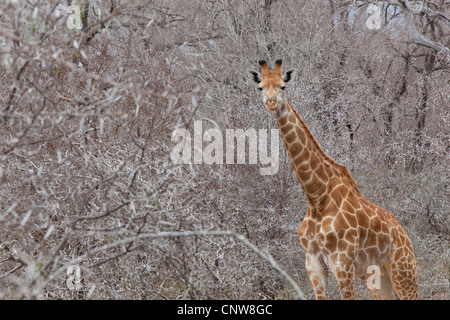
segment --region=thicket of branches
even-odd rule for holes
[[[18,1],[0,3],[0,299],[292,299],[302,291],[308,299],[313,296],[304,265],[304,255],[296,233],[308,206],[280,141],[280,166],[276,175],[261,176],[260,165],[194,164],[174,164],[169,154],[177,142],[171,141],[174,130],[182,128],[194,134],[194,121],[202,121],[204,131],[213,127],[225,133],[226,129],[276,129],[273,116],[266,110],[246,70],[257,68],[258,59],[283,59],[283,66],[297,69],[298,74],[285,93],[327,154],[349,168],[364,196],[394,213],[410,235],[417,254],[421,299],[449,299],[450,266],[449,171],[450,6],[446,1],[379,1],[381,28],[368,28],[368,1],[221,0],[169,1]],[[371,298],[367,290],[358,282],[356,297]],[[66,9],[75,4],[81,11],[77,22],[75,9]]]

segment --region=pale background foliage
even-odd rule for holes
[[[284,68],[296,68],[298,73],[286,90],[288,98],[312,131],[322,148],[334,159],[348,167],[365,197],[393,212],[409,233],[417,254],[421,299],[449,299],[450,258],[449,179],[449,66],[446,54],[408,40],[408,20],[403,2],[381,2],[382,29],[367,29],[367,2],[344,1],[268,0],[77,1],[82,11],[82,30],[68,30],[66,9],[73,1],[2,1],[0,5],[0,299],[292,299],[295,290],[270,263],[271,259],[296,281],[308,299],[314,297],[304,266],[304,255],[296,232],[308,206],[281,142],[279,172],[272,176],[260,176],[259,165],[175,165],[170,161],[171,134],[177,127],[193,131],[193,120],[203,120],[204,130],[217,126],[221,130],[243,128],[268,129],[277,128],[272,115],[263,106],[258,92],[246,69],[258,69],[257,61],[283,59]],[[415,29],[425,37],[448,48],[450,44],[449,20],[430,13],[413,15]],[[72,264],[81,267],[81,290],[69,290],[67,268]],[[449,17],[450,5],[442,0],[433,0],[426,7]],[[255,249],[232,236],[206,234],[223,230],[244,236]],[[366,288],[357,282],[356,298],[372,299]],[[331,298],[338,298],[336,287],[331,280]],[[179,232],[191,232],[189,236],[179,236]]]

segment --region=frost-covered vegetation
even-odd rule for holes
[[[283,67],[297,69],[298,75],[285,90],[288,98],[329,156],[348,167],[362,193],[370,200],[394,213],[407,231],[416,250],[421,299],[449,299],[450,257],[449,179],[450,31],[450,4],[442,0],[427,1],[425,6],[407,7],[403,1],[379,1],[380,28],[369,24],[368,1],[249,0],[81,1],[0,1],[0,299],[293,299],[300,289],[308,299],[314,297],[304,265],[305,258],[296,232],[308,207],[281,141],[279,145],[279,166],[276,175],[260,175],[261,163],[251,164],[218,164],[194,163],[194,148],[191,164],[175,164],[170,155],[177,142],[171,138],[175,129],[185,129],[194,136],[194,121],[201,121],[204,130],[215,129],[225,133],[227,129],[277,129],[272,113],[266,110],[246,70],[259,68],[257,61],[283,59]],[[356,298],[371,299],[369,291],[358,281]],[[339,297],[336,287],[330,297]]]

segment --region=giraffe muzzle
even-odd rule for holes
[[[276,99],[277,98],[269,98],[267,101],[267,109],[270,110],[275,110],[277,108]]]

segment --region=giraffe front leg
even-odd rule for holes
[[[321,262],[320,256],[306,256],[306,267],[308,275],[314,289],[316,300],[327,300],[328,280],[328,271]]]
[[[337,281],[342,301],[343,300],[354,300],[355,276],[355,266],[353,261],[345,259],[340,261],[332,266],[332,271]]]

